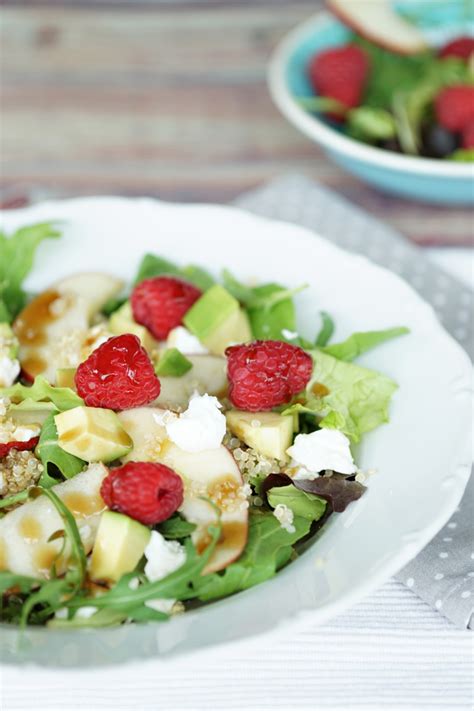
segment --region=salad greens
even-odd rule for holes
[[[24,280],[32,268],[36,251],[41,242],[47,239],[56,239],[60,237],[60,233],[50,222],[19,228],[15,233],[8,237],[5,233],[0,231],[0,322],[5,321],[10,322],[24,306],[27,298],[22,286]]]
[[[13,487],[0,495],[0,545],[6,540],[10,509],[26,512],[22,504],[33,505],[37,496],[47,497],[63,523],[44,544],[56,543],[49,575],[38,566],[36,576],[0,569],[0,619],[20,626],[45,624],[55,628],[101,627],[131,622],[166,621],[181,604],[196,604],[228,596],[270,579],[299,553],[299,545],[335,512],[341,512],[363,495],[365,488],[356,478],[357,468],[350,476],[324,468],[309,479],[298,479],[289,449],[297,433],[302,436],[324,429],[337,429],[355,443],[367,432],[388,420],[388,407],[397,385],[385,375],[351,362],[381,344],[408,333],[404,327],[354,333],[341,342],[332,343],[336,324],[326,311],[319,311],[320,324],[311,335],[298,334],[295,297],[306,285],[290,288],[274,282],[252,285],[241,282],[229,271],[224,269],[219,281],[198,265],[182,267],[151,253],[142,259],[135,282],[166,274],[192,282],[204,292],[220,281],[230,306],[224,330],[217,317],[217,327],[227,340],[214,351],[196,334],[187,333],[205,346],[199,362],[204,363],[205,392],[212,394],[205,406],[218,399],[217,417],[224,418],[225,443],[234,456],[224,453],[225,465],[236,470],[235,480],[220,476],[197,499],[201,516],[203,500],[212,506],[210,521],[189,517],[187,505],[179,508],[167,519],[151,527],[119,510],[107,513],[111,536],[104,549],[122,567],[111,580],[93,576],[94,550],[104,521],[100,483],[125,461],[170,463],[160,458],[167,447],[158,437],[165,424],[156,403],[124,411],[89,407],[72,387],[57,387],[39,374],[31,385],[19,381],[0,390],[0,428],[42,423],[39,441],[34,451],[16,452],[15,446],[0,456],[0,472],[7,483],[19,461],[39,467],[37,477],[20,491]],[[240,328],[244,321],[248,340],[278,340],[304,349],[308,376],[313,359],[312,375],[305,389],[287,403],[266,411],[248,412],[233,408],[221,385],[212,392],[214,369],[222,381],[225,348],[233,342],[232,323]],[[175,409],[168,403],[170,421],[177,422],[196,386],[201,385],[194,355],[180,346],[150,336],[151,345],[141,341],[169,398],[178,397]],[[60,236],[48,224],[19,230],[7,243],[28,245],[9,276],[0,281],[0,311],[11,321],[27,301],[21,283],[31,267],[35,248],[43,239]],[[99,503],[90,546],[80,537],[89,526],[86,517],[80,519],[81,479],[92,471],[98,481],[97,496]],[[155,536],[171,558],[179,550],[183,556],[177,566],[155,579],[146,567]],[[384,106],[374,106],[353,119],[358,131],[389,131]],[[80,447],[72,450],[58,434],[55,419],[67,411],[76,430],[81,422]],[[220,517],[228,494],[231,501],[236,485],[243,498],[238,525]],[[104,314],[112,314],[125,300],[116,294],[90,321],[108,330]],[[215,566],[215,556],[236,532],[237,547],[224,566]],[[120,322],[146,339],[146,328],[134,321],[132,308]],[[215,460],[203,449],[204,470],[212,472],[223,453]],[[192,475],[175,467],[186,483],[184,496],[194,489]],[[68,508],[67,487],[71,485],[80,509]],[[193,455],[184,450],[183,466],[194,466]],[[10,254],[5,251],[6,237],[0,237],[0,256]],[[73,369],[61,382],[74,383]],[[17,355],[16,343],[8,356],[12,361]],[[83,419],[73,420],[76,408]],[[92,325],[88,335],[98,336]]]
[[[249,537],[244,553],[237,561],[231,564],[221,573],[216,573],[198,578],[194,585],[195,593],[199,600],[206,601],[227,596],[246,589],[272,578],[278,570],[289,561],[293,554],[293,544],[308,534],[310,530],[311,521],[306,518],[295,516],[293,521],[294,531],[290,532],[281,527],[277,519],[269,512],[251,512],[249,520]]]

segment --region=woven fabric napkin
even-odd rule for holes
[[[236,202],[240,206],[263,216],[293,222],[313,230],[344,249],[366,256],[376,263],[400,275],[416,289],[434,308],[441,323],[472,357],[474,356],[474,328],[473,319],[474,293],[427,259],[421,250],[389,226],[370,216],[339,196],[301,176],[294,175],[282,178],[240,197]],[[395,577],[406,585],[460,628],[474,628],[474,477],[472,475],[460,506],[447,524],[425,549]]]

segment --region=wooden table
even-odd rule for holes
[[[233,0],[183,2],[179,0],[116,3],[75,0],[47,5],[15,1],[2,9],[1,68],[3,109],[0,130],[1,153],[0,186],[3,205],[13,205],[52,196],[108,193],[158,196],[171,200],[224,202],[280,173],[301,172],[317,179],[392,224],[413,239],[425,245],[472,245],[472,217],[468,210],[433,207],[385,196],[339,170],[319,149],[284,120],[272,103],[266,87],[266,66],[273,47],[289,29],[321,7],[322,0]]]

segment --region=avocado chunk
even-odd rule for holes
[[[292,415],[283,415],[273,412],[261,412],[253,413],[237,410],[231,410],[226,413],[227,425],[231,432],[244,442],[262,455],[282,461],[288,460],[286,451],[292,442],[294,430],[294,419]]]
[[[155,368],[155,372],[159,376],[180,377],[192,369],[193,365],[177,348],[170,348],[163,352]]]
[[[140,340],[144,348],[149,352],[156,348],[156,342],[152,335],[145,326],[139,324],[134,320],[130,301],[126,301],[121,307],[112,314],[109,320],[108,327],[110,331],[113,335],[120,335],[130,333],[136,335]]]
[[[56,370],[56,385],[59,387],[67,387],[76,390],[75,379],[76,368],[61,368]]]
[[[88,462],[108,462],[124,456],[131,451],[134,442],[123,428],[118,417],[113,411],[105,409],[80,406],[56,415],[55,420],[58,436],[58,444],[63,450]]]
[[[93,580],[103,580],[118,581],[124,574],[134,571],[143,555],[151,535],[151,531],[145,526],[125,515],[106,510],[102,515],[92,553],[90,569],[90,575]]]
[[[185,315],[183,321],[184,325],[206,346],[211,353],[218,355],[224,354],[226,348],[232,344],[250,341],[252,337],[249,321],[245,312],[241,309],[238,301],[225,289],[219,285],[215,285],[202,295]]]

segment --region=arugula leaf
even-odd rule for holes
[[[263,299],[268,298],[267,303],[263,300],[260,306],[252,306],[247,309],[253,335],[257,339],[269,339],[282,340],[282,331],[286,330],[291,331],[295,331],[296,327],[296,320],[295,307],[289,291],[276,284],[268,284],[255,288],[255,295]],[[278,297],[278,301],[270,302],[271,297]]]
[[[59,482],[53,475],[51,475],[52,470],[57,469],[64,479],[69,479],[75,476],[85,468],[86,462],[60,448],[58,444],[58,436],[53,414],[47,418],[42,427],[39,442],[35,450],[35,454],[41,461],[44,467],[39,484],[45,488],[50,488]]]
[[[320,96],[303,96],[299,97],[296,97],[296,101],[300,104],[301,107],[310,112],[315,113],[326,113],[344,116],[347,111],[347,106],[346,106],[332,97]]]
[[[37,376],[32,386],[26,386],[18,383],[8,388],[0,389],[0,396],[7,397],[15,403],[19,403],[28,399],[36,402],[41,401],[52,402],[59,411],[65,411],[85,404],[83,400],[70,388],[55,387],[49,384],[47,380],[42,376]]]
[[[145,603],[158,599],[166,599],[187,600],[195,596],[195,590],[194,586],[201,577],[202,572],[214,550],[221,534],[222,529],[220,524],[208,527],[210,543],[202,554],[198,554],[190,539],[185,541],[186,561],[182,566],[164,578],[155,582],[147,582],[144,576],[135,572],[124,575],[110,591],[91,600],[85,596],[77,595],[66,602],[64,606],[70,609],[77,609],[87,604],[91,604],[100,611],[105,610],[112,612],[120,613],[123,619],[138,621],[157,620],[165,620],[168,616],[163,613],[155,611],[148,607]],[[97,621],[96,614],[89,618],[82,626],[95,626]],[[138,588],[130,588],[130,582],[138,577],[140,581]]]
[[[334,331],[334,321],[327,312],[321,310],[320,314],[322,325],[320,330],[316,338],[315,343],[316,347],[324,347],[328,343],[332,336]]]
[[[368,351],[387,341],[410,332],[408,328],[404,327],[397,327],[378,331],[357,332],[348,337],[344,342],[327,346],[323,348],[324,352],[340,360],[347,361],[351,361]]]
[[[193,284],[203,291],[205,291],[215,284],[215,280],[207,271],[196,265],[188,265],[183,268],[178,267],[177,265],[163,258],[148,252],[143,258],[140,264],[137,276],[134,283],[136,285],[146,279],[163,275],[170,275],[180,277]]]
[[[191,535],[196,528],[195,524],[190,523],[178,514],[177,514],[157,526],[157,530],[167,539],[181,539]]]
[[[31,270],[37,248],[44,239],[59,238],[62,234],[50,223],[43,223],[20,228],[8,238],[4,233],[0,231],[0,321],[11,321],[25,305],[26,295],[22,288],[23,281]]]
[[[221,573],[215,573],[203,576],[197,579],[194,584],[196,595],[200,600],[205,601],[227,596],[258,584],[274,576],[277,570],[289,561],[294,551],[293,547],[294,543],[308,534],[311,524],[309,520],[296,516],[293,523],[295,530],[292,534],[282,528],[277,519],[269,512],[255,512],[251,511],[249,521],[249,538],[245,549],[241,557],[235,562],[230,565]]]
[[[296,489],[291,483],[284,486],[276,486],[267,491],[266,494],[269,505],[274,509],[280,504],[284,505],[291,509],[295,515],[311,521],[317,521],[322,517],[326,509],[327,505],[326,501],[310,493]]]
[[[16,504],[21,503],[27,500],[29,495],[28,490],[24,490],[20,492],[15,494],[13,494],[8,496],[0,499],[0,509],[9,507]]]

